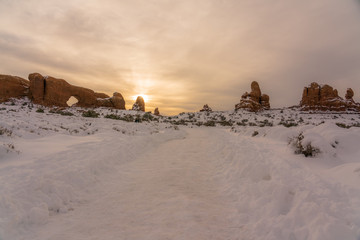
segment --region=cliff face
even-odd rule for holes
[[[65,80],[52,77],[45,77],[38,73],[29,74],[29,81],[18,77],[4,75],[0,75],[0,81],[1,85],[0,92],[0,101],[5,101],[10,98],[15,98],[27,96],[35,103],[47,106],[51,106],[68,107],[67,102],[71,96],[75,97],[79,102],[75,106],[84,107],[110,107],[118,109],[125,109],[125,101],[121,94],[116,92],[114,94],[112,98],[103,93],[97,93],[90,89],[76,86],[70,84]]]
[[[337,90],[328,85],[320,85],[314,81],[310,86],[304,88],[301,102],[300,103],[301,109],[306,111],[309,110],[334,111],[344,111],[348,110],[353,111],[360,111],[360,104],[355,102],[353,99],[354,93],[351,88],[348,89],[346,94],[345,99],[339,97]]]

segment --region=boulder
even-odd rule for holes
[[[344,111],[348,110],[359,111],[360,107],[358,103],[355,103],[352,99],[354,92],[349,88],[345,96],[346,100],[338,96],[338,91],[330,86],[325,84],[326,85],[320,85],[314,81],[310,86],[304,88],[301,102],[300,103],[301,110],[307,111],[309,110],[332,111]]]
[[[138,111],[142,111],[145,112],[145,104],[144,99],[140,96],[138,96],[135,103],[134,104],[132,108],[132,110]]]
[[[199,111],[202,112],[212,112],[211,106],[210,108],[208,105],[209,104],[205,104],[201,110]]]
[[[8,100],[10,98],[19,98],[23,97],[28,96],[29,92],[29,88],[30,84],[29,81],[19,77],[7,75],[0,75],[0,102],[4,102]]]
[[[255,112],[263,110],[267,110],[270,109],[270,105],[269,96],[266,94],[262,94],[259,85],[255,80],[251,84],[251,91],[250,93],[246,92],[243,94],[239,103],[235,105],[235,110],[241,109],[245,109],[249,111]]]

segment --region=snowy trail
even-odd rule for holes
[[[224,148],[227,143],[212,137],[220,134],[211,134],[217,129],[205,131],[200,129],[189,131],[185,139],[168,141],[145,153],[135,160],[121,167],[118,172],[106,185],[107,190],[101,193],[96,200],[49,223],[42,233],[45,237],[52,233],[48,239],[90,239],[102,239],[103,235],[108,239],[234,239],[234,235],[238,228],[228,218],[233,210],[232,205],[222,193],[222,186],[214,178],[217,171],[216,167],[224,152],[217,151]]]

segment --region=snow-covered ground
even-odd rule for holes
[[[84,109],[71,108],[58,111],[33,105],[26,100],[17,101],[0,104],[0,240],[35,239],[87,239],[307,239],[360,239],[360,115],[352,113],[342,114],[325,113],[319,114],[310,114],[288,109],[267,111],[256,114],[244,111],[185,113],[170,117],[161,117],[130,111],[120,111],[105,109],[93,109],[100,114],[98,118],[83,117]]]

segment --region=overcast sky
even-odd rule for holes
[[[0,73],[20,76],[26,78],[31,71],[64,79],[70,83],[110,94],[116,91],[122,93],[129,109],[133,103],[132,95],[147,94],[151,98],[147,103],[147,111],[159,106],[160,113],[175,114],[184,111],[197,111],[206,103],[216,110],[232,110],[244,92],[250,90],[250,83],[254,80],[259,82],[262,92],[269,95],[272,108],[299,104],[303,87],[314,81],[322,84],[326,83],[338,89],[340,96],[344,97],[346,89],[350,86],[355,92],[355,100],[360,102],[360,0],[160,0],[0,0]]]

